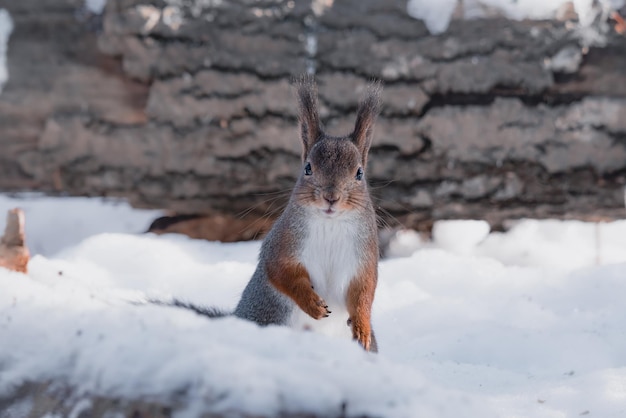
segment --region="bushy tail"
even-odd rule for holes
[[[159,300],[149,300],[149,303],[154,305],[175,307],[190,310],[194,312],[199,315],[205,316],[209,318],[219,318],[228,316],[232,315],[232,312],[228,312],[214,307],[209,307],[199,306],[189,302],[182,301],[174,298],[171,302],[167,302]]]

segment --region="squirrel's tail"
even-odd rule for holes
[[[219,318],[228,316],[232,315],[232,312],[228,312],[215,307],[211,307],[199,306],[189,302],[183,301],[176,299],[172,299],[174,300],[168,302],[159,300],[149,300],[148,302],[155,305],[164,306],[168,306],[186,309],[194,312],[199,315],[205,316],[211,318]]]

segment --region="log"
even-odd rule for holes
[[[25,0],[6,4],[15,25],[8,47],[9,80],[0,96],[0,190],[34,190],[60,194],[125,197],[136,207],[164,208],[173,214],[243,218],[247,236],[257,235],[247,227],[279,213],[300,170],[300,146],[290,78],[314,70],[319,81],[322,120],[330,134],[346,134],[351,128],[358,99],[370,79],[381,78],[385,83],[383,111],[375,132],[368,175],[383,223],[426,229],[437,219],[462,218],[486,219],[497,229],[510,219],[539,218],[615,219],[623,217],[626,176],[626,41],[611,28],[603,45],[587,45],[569,21],[511,21],[498,16],[477,20],[453,20],[445,33],[431,36],[423,23],[407,15],[405,1],[348,0],[339,2],[250,2],[242,0],[223,2],[190,2],[177,6],[154,0],[109,0],[103,16],[88,14],[80,0],[44,2]]]

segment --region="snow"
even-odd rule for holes
[[[94,14],[102,14],[106,5],[107,0],[85,0],[85,8],[90,12]]]
[[[475,246],[486,238],[490,231],[490,227],[487,222],[479,220],[451,220],[453,221],[435,222],[432,229],[433,241],[440,247],[458,253],[466,253],[471,251]]]
[[[463,18],[471,19],[484,17],[489,13],[497,13],[511,19],[518,20],[530,19],[539,20],[556,18],[558,12],[569,3],[573,4],[574,9],[577,14],[582,28],[592,25],[598,15],[602,14],[606,15],[608,10],[614,10],[618,9],[626,4],[625,0],[566,0],[463,0],[461,12]],[[407,0],[407,13],[414,18],[423,20],[429,31],[434,34],[439,34],[445,32],[455,11],[459,5],[458,0],[441,0],[437,1],[425,0]]]
[[[163,215],[162,211],[133,209],[127,202],[117,199],[70,197],[59,198],[42,196],[34,193],[28,194],[23,193],[12,195],[0,195],[0,235],[4,230],[6,212],[10,209],[17,207],[23,209],[27,220],[26,225],[27,242],[32,255],[39,254],[50,256],[70,245],[75,244],[90,236],[104,232],[140,233],[146,231],[152,221]]]
[[[445,32],[449,24],[457,4],[457,0],[442,0],[438,1],[418,0],[409,0],[407,4],[407,10],[410,16],[417,19],[423,20],[429,31],[434,34],[439,34]]]
[[[593,223],[527,220],[520,222],[508,233],[486,233],[484,224],[476,221],[441,223],[433,243],[404,232],[397,249],[411,255],[382,261],[373,318],[381,353],[367,354],[354,342],[281,327],[262,328],[234,318],[209,320],[182,309],[144,304],[148,298],[167,300],[173,297],[232,310],[255,265],[260,242],[226,244],[198,241],[175,235],[104,233],[89,236],[78,228],[67,234],[77,240],[52,256],[38,255],[31,260],[29,276],[0,270],[0,396],[26,379],[51,380],[72,385],[81,393],[171,401],[184,406],[175,416],[198,416],[200,411],[248,413],[269,416],[284,412],[316,412],[319,416],[358,415],[393,417],[550,417],[593,416],[606,418],[626,416],[626,304],[622,303],[626,285],[626,222],[602,223],[599,235]],[[87,208],[85,201],[67,199],[50,214],[95,212],[101,224],[111,207],[99,200]],[[53,204],[42,199],[38,205],[29,200],[31,216]],[[43,242],[53,239],[45,229],[31,232]],[[466,235],[461,246],[451,245],[454,236]]]
[[[13,29],[13,23],[9,13],[6,9],[0,8],[0,92],[1,94],[4,85],[7,81],[9,76],[6,64],[7,51],[8,45],[8,41],[11,33]]]
[[[551,267],[566,271],[603,264],[626,263],[626,221],[618,221],[606,223],[589,223],[580,221],[540,220],[527,219],[515,222],[506,233],[490,232],[488,222],[472,220],[436,221],[433,226],[433,242],[424,242],[415,231],[399,231],[392,241],[387,255],[391,257],[401,257],[409,255],[420,249],[440,248],[454,254],[493,258],[506,265],[517,266]]]

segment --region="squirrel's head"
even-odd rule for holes
[[[311,77],[303,77],[298,84],[299,119],[303,149],[303,164],[302,171],[293,195],[299,203],[317,210],[324,216],[333,217],[348,211],[365,210],[369,201],[366,180],[366,168],[368,154],[372,139],[373,126],[380,107],[380,83],[374,83],[369,87],[366,98],[360,103],[353,132],[343,137],[328,136],[323,130],[319,118],[316,85]]]

